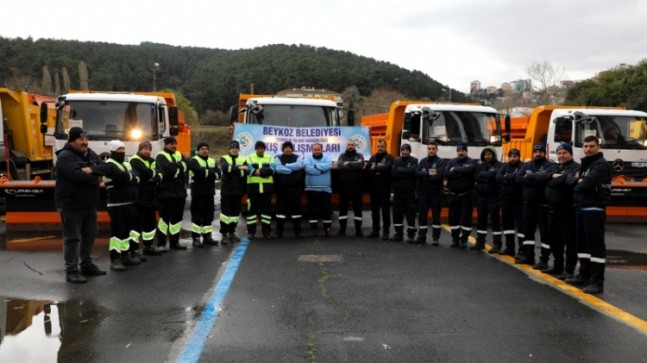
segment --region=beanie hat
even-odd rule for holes
[[[118,148],[123,147],[125,148],[125,144],[122,141],[118,140],[111,140],[108,145],[110,151],[116,151]]]
[[[546,148],[545,144],[541,143],[538,143],[533,146],[533,151],[541,151],[545,152]]]
[[[207,149],[209,149],[209,145],[205,142],[201,142],[199,143],[198,143],[196,147],[196,151],[200,150],[203,147],[207,147]]]
[[[87,135],[83,129],[79,127],[73,127],[69,130],[68,135],[68,142],[71,142],[77,140],[77,139],[82,137],[86,137]]]
[[[177,143],[177,141],[175,137],[169,136],[171,137],[168,137],[164,138],[164,145],[168,145],[173,143]]]
[[[509,156],[515,155],[520,156],[520,151],[518,149],[514,148],[513,148],[509,150],[508,155]]]
[[[294,146],[291,141],[287,141],[282,144],[282,151],[285,150],[286,147],[290,147],[293,151],[294,150]]]
[[[240,149],[240,143],[236,140],[232,140],[234,141],[231,141],[230,145],[230,149],[232,148],[236,148]]]
[[[404,145],[403,143],[400,149],[403,150],[407,150],[411,152],[412,149],[410,145],[406,143]]]
[[[138,147],[138,151],[140,151],[145,148],[148,148],[152,150],[152,145],[151,143],[147,141],[144,141],[140,143]]]
[[[561,144],[557,146],[556,151],[565,150],[571,154],[572,156],[573,152],[572,147],[570,144],[566,143],[561,143]]]
[[[266,149],[266,146],[264,142],[259,140],[255,144],[255,149],[261,148]]]
[[[459,141],[456,147],[457,151],[463,150],[467,151],[468,150],[468,146],[465,142],[461,141]]]

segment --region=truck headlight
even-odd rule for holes
[[[143,132],[139,129],[131,129],[130,132],[129,138],[133,140],[138,140],[142,138],[143,134]]]

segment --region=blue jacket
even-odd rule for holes
[[[306,156],[304,161],[306,177],[305,180],[305,191],[315,191],[332,193],[331,182],[332,159],[327,155],[323,154],[320,159],[316,159],[311,155]]]

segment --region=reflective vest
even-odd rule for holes
[[[147,168],[152,170],[153,174],[153,178],[158,174],[156,170],[156,164],[154,161],[152,162],[149,160],[144,159],[139,156],[138,154],[134,154],[129,160],[129,161],[135,159],[140,160]]]
[[[271,166],[274,162],[274,158],[265,153],[264,156],[260,157],[255,153],[252,153],[246,160],[247,164],[251,166],[255,169],[259,169],[259,170],[265,166]],[[263,184],[273,184],[273,177],[271,176],[263,178],[263,177],[250,174],[247,177],[247,184],[259,184],[258,189],[260,193],[264,192]]]
[[[129,176],[129,180],[132,180],[133,177],[132,172],[132,168],[129,162],[126,161],[122,164],[111,158],[110,158],[106,161],[115,165],[121,170],[125,172],[128,172]],[[104,184],[106,185],[106,189],[112,188],[114,186],[112,182],[112,179],[108,176],[104,176]]]
[[[197,155],[192,157],[192,159],[196,160],[201,167],[205,168],[205,177],[209,176],[208,175],[208,170],[206,170],[207,169],[214,169],[216,165],[216,160],[210,157],[209,157],[205,160]],[[190,170],[188,174],[192,177],[194,174],[192,170]]]
[[[226,161],[228,165],[228,169],[227,171],[228,173],[232,173],[232,169],[234,165],[234,161],[231,155],[223,155],[222,158]],[[245,175],[245,171],[239,169],[240,175],[242,177],[246,176]],[[225,171],[226,170],[223,170],[223,175]],[[238,157],[239,160],[242,158]]]
[[[158,153],[159,154],[157,155],[162,154],[169,162],[174,163],[178,161],[181,161],[183,168],[183,170],[187,170],[187,167],[185,162],[183,159],[182,155],[179,151],[175,151],[173,155],[172,155],[164,150],[163,150]],[[179,174],[181,173],[179,169],[178,169],[173,177],[174,178],[178,178]]]

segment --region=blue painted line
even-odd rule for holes
[[[193,333],[177,360],[178,363],[183,363],[198,362],[204,348],[205,342],[215,323],[220,307],[224,300],[232,283],[245,252],[249,244],[249,238],[243,237],[217,284],[213,293],[207,303],[200,319],[197,324]]]

